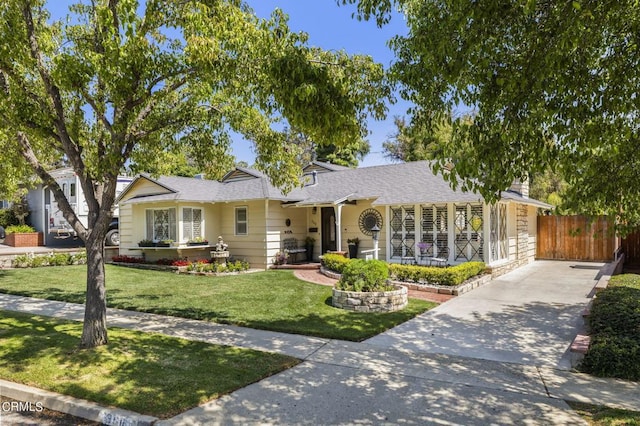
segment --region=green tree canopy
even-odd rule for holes
[[[480,2],[423,0],[343,0],[342,3],[357,3],[361,18],[376,17],[381,25],[388,17],[392,7],[398,7],[405,13],[409,35],[396,37],[390,42],[398,57],[391,70],[402,85],[402,96],[412,102],[425,127],[432,127],[439,117],[462,104],[475,110],[473,122],[455,121],[452,139],[439,156],[440,165],[453,160],[455,167],[449,177],[461,179],[463,187],[479,189],[486,197],[493,198],[512,181],[554,166],[561,170],[570,185],[565,199],[579,212],[618,215],[620,227],[640,225],[640,187],[637,183],[640,163],[640,127],[638,123],[640,75],[640,9],[636,0],[606,2],[595,0],[556,1],[552,0],[489,0]]]
[[[283,122],[300,129],[315,140],[338,145],[366,136],[365,117],[380,117],[386,112],[383,100],[388,94],[382,68],[366,56],[350,56],[342,51],[324,51],[308,46],[306,34],[290,32],[285,14],[276,9],[270,19],[258,19],[247,5],[241,0],[194,0],[176,1],[96,0],[72,4],[68,18],[59,21],[51,19],[44,0],[4,0],[0,5],[0,149],[5,153],[0,180],[0,187],[12,187],[16,180],[34,172],[53,193],[68,222],[86,244],[88,259],[86,311],[81,346],[90,347],[107,342],[103,246],[115,196],[117,177],[126,164],[134,170],[153,170],[161,156],[188,147],[198,166],[231,164],[226,157],[230,143],[229,132],[234,131],[254,142],[258,165],[277,185],[289,189],[296,184],[300,167],[286,149],[284,133],[273,129]],[[49,172],[49,165],[64,159],[76,172],[87,203],[89,224],[81,223]]]
[[[334,143],[317,143],[304,133],[292,128],[290,129],[285,129],[287,145],[292,150],[297,150],[296,155],[300,164],[307,164],[314,160],[322,161],[353,168],[357,167],[359,163],[370,150],[370,145],[368,141],[362,138],[357,138],[338,145]]]

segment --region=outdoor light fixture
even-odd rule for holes
[[[378,240],[380,231],[380,227],[376,224],[375,223],[370,229],[373,240],[373,246],[374,244],[373,252],[375,261],[376,260],[378,260],[378,253],[379,249],[378,244]]]
[[[376,241],[378,240],[380,231],[380,228],[376,223],[370,230],[372,234],[373,240]]]

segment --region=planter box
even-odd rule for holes
[[[396,290],[381,292],[358,292],[344,291],[334,288],[332,296],[332,306],[347,310],[359,312],[390,312],[400,310],[407,306],[408,302],[408,291],[405,286],[395,285]]]
[[[5,240],[4,244],[15,247],[35,247],[43,245],[43,234],[39,232],[32,233],[15,233],[7,234]]]
[[[205,246],[209,244],[208,241],[205,241],[201,242],[187,242],[187,246]]]

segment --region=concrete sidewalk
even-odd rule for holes
[[[640,411],[640,384],[597,378],[555,369],[407,350],[264,331],[157,315],[109,309],[109,325],[165,334],[189,339],[276,352],[306,360],[302,364],[175,417],[158,423],[163,425],[226,424],[351,424],[361,422],[371,424],[397,423],[420,424],[430,423],[463,424],[585,424],[562,399],[579,401]],[[80,305],[0,294],[0,309],[24,312],[73,320],[82,320],[84,306]]]

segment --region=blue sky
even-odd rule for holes
[[[325,49],[344,50],[352,54],[368,54],[388,69],[394,57],[386,42],[395,35],[407,33],[403,16],[397,13],[392,16],[391,22],[382,28],[378,28],[374,22],[363,22],[351,17],[356,8],[352,5],[346,6],[338,6],[336,0],[249,0],[248,2],[259,17],[268,17],[275,8],[279,8],[289,15],[289,25],[292,31],[303,31],[309,34],[309,44]],[[382,143],[396,130],[393,121],[394,116],[404,116],[409,105],[399,99],[397,103],[389,106],[389,112],[386,120],[382,121],[369,120],[368,125],[371,134],[368,139],[371,145],[371,152],[359,166],[368,166],[391,163],[391,161],[382,155]],[[248,142],[237,141],[234,145],[234,154],[240,159],[251,163],[253,158]],[[249,155],[248,159],[243,156]]]
[[[274,9],[279,8],[289,15],[289,25],[292,31],[303,31],[309,34],[309,44],[328,50],[344,50],[351,54],[368,54],[387,69],[393,60],[393,54],[387,46],[387,41],[396,34],[405,34],[406,28],[403,18],[400,14],[394,14],[390,23],[379,29],[374,22],[365,22],[359,21],[351,16],[355,10],[354,6],[338,6],[336,0],[246,0],[259,17],[268,17]],[[368,139],[371,145],[371,152],[359,166],[368,166],[391,163],[382,154],[382,144],[390,134],[394,133],[393,117],[397,115],[404,116],[409,105],[399,100],[395,105],[389,105],[388,119],[381,121],[369,120],[368,127],[371,133]],[[233,145],[233,153],[237,159],[252,164],[255,158],[252,149],[252,144],[236,136]],[[68,6],[73,1],[67,0],[50,0],[46,3],[54,17],[58,18],[67,14]]]

